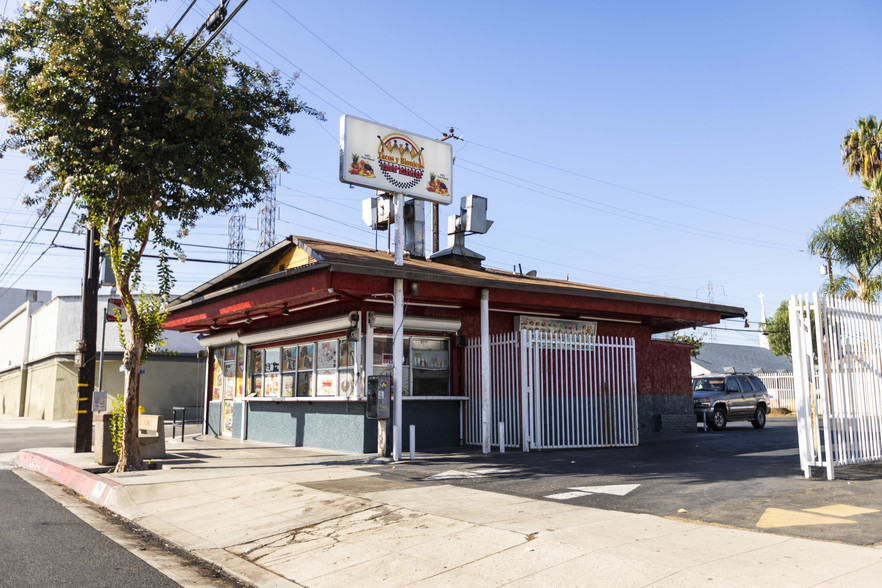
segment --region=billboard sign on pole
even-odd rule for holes
[[[452,200],[452,148],[450,144],[393,128],[348,115],[343,115],[340,124],[340,181],[385,192],[400,193],[417,199],[449,205]]]

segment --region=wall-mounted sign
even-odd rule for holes
[[[544,333],[554,334],[573,335],[583,337],[592,340],[596,336],[597,322],[587,321],[569,320],[532,316],[519,316],[517,327],[520,330],[538,331]]]
[[[452,148],[450,144],[393,128],[348,115],[343,115],[340,124],[340,181],[385,192],[396,192],[419,199],[449,205],[452,200]]]

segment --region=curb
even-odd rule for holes
[[[20,467],[36,471],[76,491],[94,503],[104,507],[114,489],[118,487],[119,483],[85,471],[77,467],[38,453],[25,450],[18,453],[13,460],[13,464]]]

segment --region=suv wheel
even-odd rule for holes
[[[712,424],[712,428],[717,431],[723,430],[726,426],[727,422],[727,417],[725,411],[721,408],[715,408],[713,415]]]
[[[766,422],[766,417],[765,410],[763,406],[757,406],[755,413],[754,418],[751,422],[752,426],[757,429],[764,429]]]

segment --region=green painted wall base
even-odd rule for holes
[[[365,401],[322,402],[255,401],[234,403],[232,438],[241,437],[243,410],[247,406],[247,439],[260,442],[309,447],[356,453],[377,453],[378,421],[365,418]],[[415,425],[416,451],[425,451],[454,448],[460,445],[460,412],[461,402],[453,400],[420,400],[403,402],[402,450],[409,453],[411,444],[409,426]],[[209,404],[207,427],[209,434],[220,435],[221,402],[214,401]],[[391,450],[392,436],[392,419],[387,419],[387,452]]]

